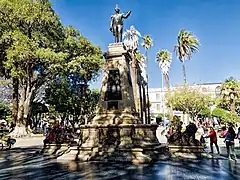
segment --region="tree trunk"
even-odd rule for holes
[[[139,83],[139,90],[140,104],[140,117],[143,124],[143,107],[142,94],[142,90],[141,83]]]
[[[148,82],[147,85],[147,124],[150,124],[151,120],[150,111],[150,104],[149,97],[148,86]],[[148,80],[148,76],[147,74],[147,78]]]
[[[146,106],[146,98],[145,87],[142,83],[143,95],[143,110],[145,118],[143,118],[143,123],[146,124],[147,122],[147,114],[146,109],[147,111]]]
[[[147,68],[146,75],[147,83],[146,88],[147,92],[146,97],[147,95],[147,108],[146,106],[147,110],[147,124],[150,124],[151,120],[150,115],[150,107],[149,94],[148,89],[149,91],[148,80],[148,53],[147,48],[145,52],[146,54],[146,62]]]
[[[164,74],[164,76],[167,88],[168,94],[169,96],[171,92],[170,90],[169,75],[168,74]],[[173,121],[173,110],[172,105],[171,103],[169,109],[169,113],[170,123],[174,122]]]
[[[12,81],[13,88],[12,93],[12,117],[16,125],[18,114],[18,97],[19,99],[18,92],[19,94],[18,90],[19,86],[18,80],[17,78],[13,78]]]
[[[19,101],[18,115],[16,123],[16,126],[14,130],[10,135],[14,137],[19,137],[26,136],[31,134],[31,130],[29,126],[27,125],[30,123],[28,123],[30,119],[29,118],[31,107],[32,106],[30,106],[33,100],[34,94],[34,89],[32,88],[27,84],[28,85],[21,85]]]
[[[133,90],[133,94],[135,109],[137,112],[136,108],[137,110],[137,85],[136,70],[136,60],[134,54],[134,52],[132,52],[131,56],[132,54],[132,80]]]
[[[186,75],[186,71],[184,61],[183,59],[182,63],[182,67],[183,75],[184,85],[188,84],[187,83]]]

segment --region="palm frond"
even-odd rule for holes
[[[146,36],[143,36],[142,40],[143,40],[141,44],[143,48],[144,47],[145,49],[149,49],[153,46],[153,42],[150,36],[148,35],[144,35]]]
[[[177,56],[181,62],[185,60],[186,59],[191,59],[192,53],[196,53],[198,50],[198,46],[199,48],[200,43],[196,36],[191,32],[184,29],[183,29],[179,31],[177,39],[178,44],[174,47],[174,51],[175,51]]]
[[[164,74],[168,74],[169,69],[172,61],[172,54],[167,50],[163,49],[163,50],[158,51],[156,58],[156,60],[159,64],[159,66]]]

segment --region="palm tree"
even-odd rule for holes
[[[148,67],[148,50],[153,46],[153,42],[150,36],[148,35],[146,35],[142,37],[143,41],[141,44],[143,48],[144,47],[145,49],[146,63],[147,69]],[[147,116],[148,118],[147,123],[150,124],[150,110],[149,101],[148,86],[148,68],[147,71],[146,75],[147,79],[147,100],[148,104],[147,109],[148,116]]]
[[[187,83],[186,76],[185,64],[185,60],[190,60],[192,55],[192,53],[194,53],[198,51],[198,46],[199,48],[200,43],[196,36],[192,34],[193,33],[186,30],[182,29],[184,30],[180,30],[178,34],[178,39],[177,37],[178,44],[175,46],[174,51],[175,51],[178,58],[182,64],[182,69],[183,73],[184,83],[185,85]]]
[[[140,116],[143,121],[143,111],[145,112],[143,107],[145,107],[145,102],[143,103],[142,87],[144,79],[145,79],[145,73],[144,75],[145,71],[144,70],[145,66],[144,59],[145,59],[143,54],[140,53],[142,52],[136,51],[135,55],[136,59],[137,67],[137,82],[139,90],[139,95],[140,103],[139,101],[140,112]]]
[[[172,54],[167,50],[161,50],[159,51],[158,51],[157,55],[156,60],[159,64],[159,68],[160,67],[165,79],[166,84],[168,92],[168,94],[170,94],[170,90],[169,75],[169,69],[171,65],[172,59]],[[170,121],[171,123],[173,120],[173,112],[172,105],[170,105],[170,109],[169,113]]]
[[[226,79],[224,83],[222,84],[221,89],[221,94],[224,102],[228,104],[226,105],[231,109],[229,110],[233,113],[235,113],[236,108],[235,106],[236,102],[236,98],[240,96],[239,95],[240,86],[238,81],[232,77],[228,78],[230,79]]]
[[[123,33],[124,40],[124,44],[129,52],[131,53],[131,57],[132,61],[131,63],[132,71],[132,76],[133,92],[135,108],[137,107],[137,80],[136,67],[137,63],[136,65],[135,51],[136,53],[138,46],[138,41],[140,36],[141,38],[141,34],[133,27],[135,26],[130,26],[130,29]]]

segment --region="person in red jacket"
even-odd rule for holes
[[[214,143],[217,150],[218,154],[220,154],[219,149],[217,142],[217,135],[213,128],[214,127],[210,127],[210,132],[208,136],[206,136],[206,138],[210,138],[210,143],[211,153],[213,153],[213,145]]]

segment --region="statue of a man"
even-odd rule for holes
[[[120,15],[120,10],[117,5],[116,6],[115,10],[116,14],[112,15],[111,18],[110,30],[113,34],[115,37],[115,43],[122,42],[123,25],[123,19],[126,18],[124,19],[128,18],[128,17],[131,13],[131,12],[130,10],[127,14],[121,13]]]

